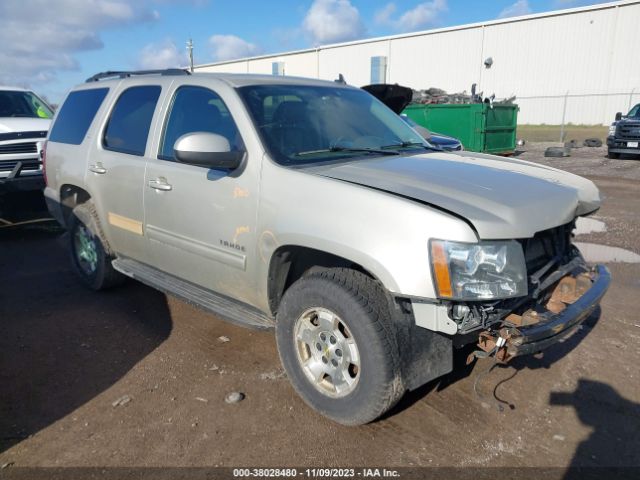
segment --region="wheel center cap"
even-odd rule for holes
[[[317,340],[321,346],[321,351],[323,355],[328,356],[329,355],[331,350],[330,351],[331,346],[329,343],[329,338],[331,338],[331,333],[329,332],[322,332],[318,335]]]

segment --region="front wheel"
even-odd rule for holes
[[[609,159],[616,159],[620,158],[620,154],[618,153],[612,152],[609,150],[607,155]]]
[[[94,290],[100,290],[121,284],[127,278],[115,270],[111,264],[112,259],[107,253],[98,233],[98,219],[93,204],[86,203],[78,206],[74,209],[70,217],[68,226],[71,263],[73,268],[83,283]]]
[[[373,421],[392,407],[404,393],[400,372],[398,353],[390,318],[388,299],[382,288],[372,279],[357,271],[336,268],[310,274],[300,279],[289,288],[283,297],[277,316],[276,337],[281,360],[293,386],[306,403],[324,415],[342,424],[357,425]]]

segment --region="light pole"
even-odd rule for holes
[[[193,57],[193,42],[191,37],[187,43],[187,49],[189,53],[190,67],[190,71],[192,74],[194,70]]]

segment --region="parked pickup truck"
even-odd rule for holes
[[[35,93],[21,88],[0,86],[0,194],[17,191],[40,190],[44,189],[40,154],[53,114],[51,108],[39,97]]]
[[[405,393],[452,371],[454,347],[477,343],[477,356],[495,355],[498,361],[538,352],[570,336],[597,306],[611,282],[607,267],[587,264],[571,240],[576,218],[596,212],[602,199],[590,180],[542,165],[469,152],[444,152],[429,145],[393,111],[361,89],[324,81],[277,76],[210,74],[172,70],[147,72],[110,72],[96,75],[70,92],[55,117],[46,147],[47,201],[52,214],[68,229],[72,264],[82,282],[96,290],[120,284],[127,276],[181,298],[230,321],[257,328],[274,329],[281,361],[294,388],[311,407],[339,423],[354,425],[372,421],[390,409]]]
[[[636,104],[625,117],[621,112],[616,113],[615,121],[610,125],[607,139],[608,157],[612,159],[619,158],[621,154],[634,155],[640,155],[640,104]]]

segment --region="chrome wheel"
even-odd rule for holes
[[[81,269],[87,274],[91,275],[96,272],[98,261],[98,255],[96,243],[92,235],[84,225],[78,225],[78,226],[74,233],[74,243],[76,258]]]
[[[334,313],[327,309],[318,307],[307,309],[297,320],[294,329],[294,336],[296,347],[297,359],[305,375],[311,384],[320,392],[331,397],[342,397],[347,395],[355,389],[360,376],[360,356],[356,342],[344,321]]]

